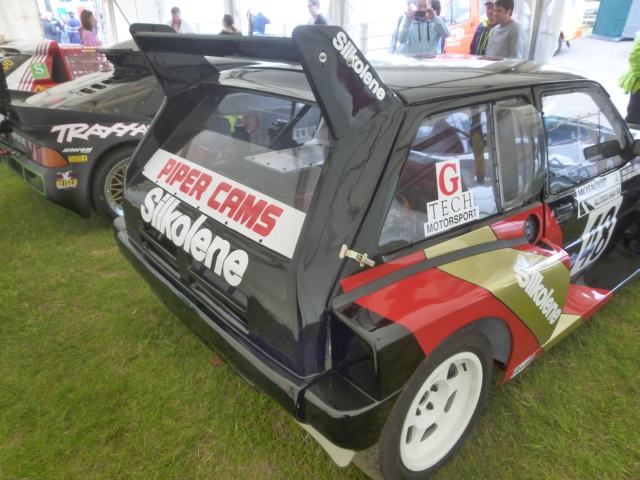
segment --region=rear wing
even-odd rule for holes
[[[246,37],[227,35],[209,35],[177,34],[168,25],[133,24],[130,30],[133,37],[158,79],[167,97],[171,97],[199,83],[217,84],[221,71],[238,67],[238,64],[224,59],[229,57],[247,60],[245,67],[263,61],[298,64],[302,69],[335,138],[339,139],[362,126],[393,104],[400,104],[399,98],[383,82],[372,66],[343,29],[336,26],[299,26],[294,30],[291,38],[279,37]]]

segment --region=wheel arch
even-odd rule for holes
[[[91,206],[94,211],[96,207],[93,200],[93,192],[94,178],[99,165],[109,156],[120,151],[130,150],[133,152],[137,147],[139,140],[125,140],[125,141],[112,145],[108,147],[100,153],[96,160],[91,163],[91,168],[89,173],[88,186],[89,190],[87,193]]]
[[[125,141],[110,146],[100,153],[97,159],[93,163],[92,161],[89,177],[89,185],[93,186],[94,176],[96,171],[98,167],[104,160],[107,156],[111,155],[115,152],[122,150],[126,150],[130,149],[133,151],[135,150],[139,142],[138,140],[130,141],[132,140],[125,140]],[[91,195],[92,191],[88,193]]]

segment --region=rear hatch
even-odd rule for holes
[[[215,322],[239,335],[296,375],[307,376],[326,370],[327,336],[326,307],[342,264],[339,255],[341,245],[354,237],[389,153],[402,110],[400,100],[384,86],[371,67],[358,57],[358,73],[345,57],[362,55],[339,27],[300,27],[291,38],[230,38],[224,36],[178,35],[154,25],[156,33],[136,31],[135,24],[131,29],[168,97],[137,151],[127,172],[124,208],[128,238],[155,268]]]
[[[139,239],[153,256],[210,311],[214,312],[240,331],[272,346],[282,363],[291,366],[300,364],[294,337],[298,330],[293,257],[313,194],[331,146],[326,126],[318,107],[306,99],[297,99],[267,92],[250,92],[233,87],[220,86],[189,105],[191,111],[176,127],[135,178],[129,180],[128,195],[135,207],[127,212],[127,221],[137,217]],[[305,87],[306,80],[300,72],[285,72],[281,79]]]

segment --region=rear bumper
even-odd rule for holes
[[[52,201],[85,217],[89,217],[91,213],[91,206],[87,194],[88,190],[84,184],[86,176],[82,166],[70,164],[59,168],[47,168],[33,161],[24,153],[17,150],[10,145],[0,141],[0,149],[4,150],[4,154],[0,158],[5,161],[11,170],[15,173],[36,192]]]
[[[187,289],[164,268],[161,261],[137,244],[128,234],[123,217],[114,221],[114,234],[121,252],[149,284],[160,300],[173,312],[206,344],[217,352],[244,378],[252,385],[269,395],[300,422],[311,426],[331,443],[344,449],[363,450],[377,442],[386,419],[395,401],[397,393],[382,401],[374,400],[338,373],[329,371],[312,378],[300,378],[284,368],[265,352],[252,343],[246,333],[239,332],[230,322],[212,314],[191,295]]]

